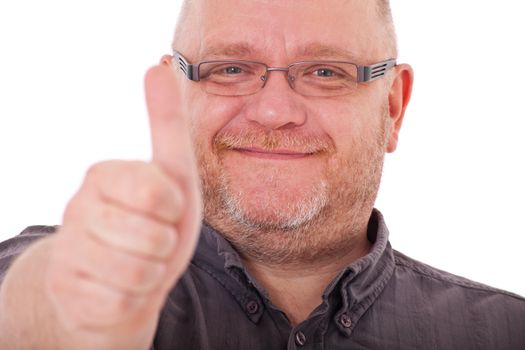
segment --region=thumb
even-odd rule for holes
[[[157,163],[162,169],[172,176],[179,176],[192,170],[195,166],[189,127],[186,116],[184,115],[182,105],[182,100],[172,67],[164,62],[159,65],[155,66],[148,70],[145,77],[145,92],[150,124],[153,158],[153,162]]]
[[[183,211],[179,221],[176,225],[178,241],[170,265],[169,272],[174,278],[178,278],[183,272],[192,257],[199,235],[202,212],[202,200],[200,194],[198,173],[187,118],[182,107],[182,99],[175,76],[175,72],[169,64],[163,63],[148,70],[145,77],[145,90],[151,133],[153,156],[153,163],[157,165],[172,178],[182,191],[185,199]],[[172,286],[173,280],[166,279],[165,290]]]

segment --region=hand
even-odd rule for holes
[[[200,227],[202,207],[197,168],[186,118],[182,111],[178,87],[173,68],[166,61],[149,70],[146,76],[146,91],[153,146],[153,158],[152,162],[126,161],[107,161],[91,167],[80,190],[70,201],[65,211],[62,227],[53,239],[51,255],[45,281],[46,292],[59,321],[61,332],[55,336],[64,337],[69,348],[110,349],[147,349],[154,338],[159,313],[169,291],[187,267],[194,252]]]

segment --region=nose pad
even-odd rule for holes
[[[289,85],[291,89],[295,91],[295,86],[296,78],[295,76],[290,74],[288,70],[287,76],[287,80]],[[263,82],[262,88],[264,88],[268,80],[268,73],[267,71],[266,75],[260,76],[260,78]]]
[[[259,78],[263,81],[263,84],[261,88],[261,89],[265,88],[266,85],[268,81],[268,72],[265,72],[267,73]]]
[[[269,73],[276,71],[281,73],[274,77],[268,88],[261,91],[251,97],[253,103],[249,103],[245,114],[248,121],[257,123],[265,128],[272,129],[279,129],[285,127],[296,127],[302,125],[306,122],[307,113],[302,103],[293,92],[295,80],[295,76],[290,76],[285,68],[271,69],[263,75],[259,77],[263,83],[263,88],[269,81]],[[287,90],[284,84],[283,77],[292,90]],[[286,73],[286,77],[280,76],[282,73]]]
[[[288,83],[291,88],[291,89],[295,91],[296,77],[292,75],[289,72],[288,74]]]

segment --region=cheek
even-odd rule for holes
[[[199,93],[189,99],[190,103],[188,111],[190,115],[192,136],[197,144],[201,147],[210,148],[212,144],[213,137],[233,119],[240,114],[243,108],[242,99],[210,95]]]
[[[385,105],[388,101],[387,98],[373,90],[366,90],[363,94],[350,97],[330,103],[326,103],[326,108],[318,108],[316,113],[322,126],[333,138],[338,149],[346,149],[358,147],[363,143],[366,143],[376,139],[379,131],[381,131],[385,116]]]
[[[346,152],[355,145],[357,140],[366,132],[367,123],[369,118],[367,117],[368,112],[357,103],[348,99],[343,100],[327,101],[324,103],[316,103],[311,106],[312,113],[319,128],[331,137],[336,147],[337,152]]]

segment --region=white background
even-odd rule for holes
[[[392,245],[406,254],[440,268],[501,288],[525,295],[525,281],[522,270],[525,265],[524,246],[525,173],[523,160],[525,115],[523,111],[525,71],[522,67],[525,54],[521,1],[510,0],[490,1],[457,0],[423,1],[393,0],[392,4],[400,43],[399,61],[412,63],[416,73],[413,100],[407,114],[398,151],[387,158],[383,183],[377,205],[384,214],[390,229]],[[169,53],[171,38],[178,9],[179,1],[73,1],[1,0],[0,9],[0,241],[11,237],[30,224],[59,224],[64,206],[78,187],[88,166],[94,162],[108,158],[147,159],[150,153],[149,136],[143,94],[143,73],[165,53]]]

